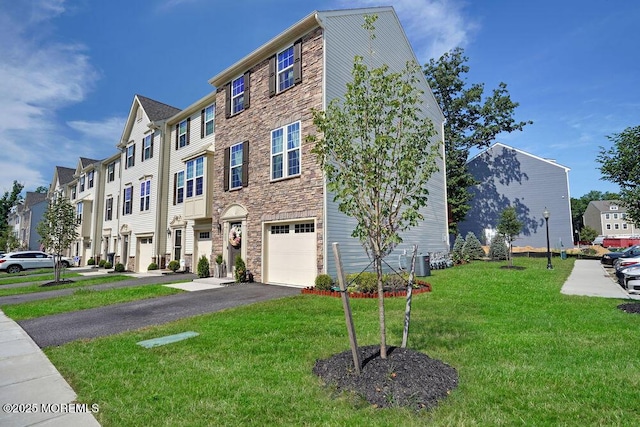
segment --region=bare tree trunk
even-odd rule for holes
[[[61,264],[60,262],[61,256],[60,254],[56,254],[55,256],[54,254],[54,280],[56,283],[60,282],[61,270]]]
[[[415,271],[415,263],[417,251],[417,245],[413,245],[413,250],[411,263],[411,267],[409,276],[407,288],[407,297],[406,302],[404,324],[402,341],[401,348],[406,348],[407,343],[408,339],[410,320],[411,308],[412,297],[412,293]]]
[[[387,359],[386,336],[385,311],[384,306],[384,294],[382,276],[382,260],[379,258],[375,258],[375,267],[377,275],[378,283],[378,305],[379,311],[380,333],[380,355],[381,359]]]

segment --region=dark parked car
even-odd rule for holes
[[[601,259],[601,263],[605,265],[613,265],[616,260],[620,258],[628,258],[633,257],[640,256],[640,245],[634,245],[620,252],[611,252],[603,255]]]
[[[18,252],[11,252],[0,256],[0,271],[5,271],[8,273],[17,273],[23,270],[29,269],[46,268],[54,268],[54,256],[40,251],[20,251]],[[74,264],[71,258],[63,257],[60,261],[61,265],[66,268],[67,268]]]
[[[621,286],[629,291],[634,291],[636,287],[640,287],[640,264],[634,264],[621,269],[617,274],[618,281]]]

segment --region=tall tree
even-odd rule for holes
[[[9,230],[8,220],[11,209],[21,203],[23,199],[21,195],[24,186],[16,181],[14,181],[11,192],[7,191],[4,194],[0,199],[0,249],[5,250],[5,249],[10,250],[9,248],[15,246],[11,238],[12,234],[12,230]]]
[[[486,148],[494,141],[497,135],[503,132],[509,133],[521,129],[526,125],[534,122],[527,121],[516,122],[513,117],[516,108],[519,104],[512,101],[506,85],[502,81],[490,96],[484,96],[484,84],[468,84],[465,77],[469,70],[463,48],[455,48],[442,56],[437,60],[432,59],[424,67],[424,72],[446,119],[445,126],[445,140],[448,198],[450,210],[450,232],[457,233],[457,224],[464,220],[469,209],[470,193],[469,188],[477,183],[468,171],[466,164],[471,147]]]
[[[422,118],[423,107],[418,86],[421,71],[418,64],[408,62],[402,72],[392,72],[387,64],[374,69],[366,65],[364,57],[356,56],[352,71],[353,80],[347,84],[345,98],[332,100],[324,111],[313,111],[314,124],[321,136],[311,135],[306,139],[316,144],[313,150],[326,177],[328,190],[332,192],[341,212],[356,219],[357,224],[351,235],[358,238],[373,262],[377,278],[381,358],[386,358],[386,337],[382,261],[402,240],[398,233],[418,224],[423,217],[419,209],[426,206],[428,193],[426,183],[437,169],[438,143],[434,140],[435,130],[430,120]],[[371,43],[375,39],[374,26],[376,15],[365,17],[364,27],[369,33]]]
[[[60,282],[61,263],[59,262],[64,251],[75,241],[78,236],[76,214],[74,207],[68,200],[60,194],[56,194],[50,202],[43,215],[42,219],[37,225],[36,230],[41,237],[40,241],[45,249],[53,253],[57,259],[54,264],[55,278],[55,282]]]
[[[570,198],[571,206],[573,229],[580,232],[584,226],[583,221],[583,216],[586,209],[591,201],[606,200],[619,200],[620,196],[616,193],[596,191],[598,190],[593,190],[578,198]]]
[[[501,214],[499,221],[497,225],[497,230],[499,234],[505,237],[508,243],[509,254],[509,265],[513,267],[512,244],[513,242],[519,234],[522,228],[522,223],[518,220],[515,208],[511,206],[506,208],[505,208]]]
[[[47,194],[48,192],[48,188],[44,186],[40,186],[35,189],[35,193]]]
[[[600,163],[600,171],[602,175],[602,179],[615,183],[620,187],[620,200],[626,208],[630,220],[636,223],[640,223],[640,162],[638,162],[638,153],[640,153],[640,126],[626,128],[623,132],[606,137],[614,144],[608,150],[600,146],[600,151],[596,160]]]

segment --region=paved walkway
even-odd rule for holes
[[[71,313],[24,321],[21,325],[35,337],[36,341],[19,325],[7,317],[0,309],[0,406],[0,426],[99,426],[90,411],[97,408],[71,404],[77,395],[39,348],[49,345],[56,345],[73,339],[106,335],[153,324],[160,324],[188,316],[216,311],[226,308],[299,293],[300,289],[256,284],[249,284],[225,287],[212,280],[197,280],[192,284],[181,285],[184,289],[195,291],[146,301],[140,301],[84,311],[91,319],[79,321],[80,315]],[[608,272],[597,260],[576,260],[574,269],[561,290],[562,294],[640,300],[639,295],[630,295],[613,280]],[[161,276],[137,275],[140,280],[131,280],[134,284],[156,283]]]

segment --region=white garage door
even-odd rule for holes
[[[137,270],[139,272],[147,272],[149,264],[152,262],[153,250],[153,237],[145,237],[143,238],[138,238],[137,244],[138,252],[137,260],[138,265]]]
[[[195,231],[196,237],[196,256],[193,263],[197,266],[199,260],[204,254],[209,260],[212,250],[211,231]]]
[[[314,222],[303,222],[305,223],[277,224],[269,224],[266,228],[265,250],[266,264],[266,282],[271,283],[277,283],[304,286],[313,286],[315,278],[317,274],[316,237]]]

